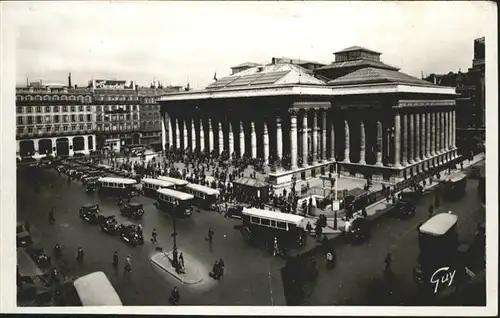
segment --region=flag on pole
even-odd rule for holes
[[[217,75],[215,71],[214,76],[214,78],[213,78],[216,82],[217,80]]]

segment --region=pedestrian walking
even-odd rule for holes
[[[308,234],[310,234],[313,228],[312,227],[311,223],[309,221],[306,226],[306,231],[307,229]]]
[[[384,270],[386,274],[388,274],[392,273],[392,269],[391,267],[392,261],[392,257],[391,253],[388,253],[385,258],[384,263],[385,261],[385,270]]]
[[[83,260],[84,256],[84,252],[82,248],[83,247],[78,247],[77,252],[77,261],[81,263]]]
[[[171,293],[169,300],[172,305],[177,305],[179,303],[180,299],[180,295],[179,291],[177,287],[174,287]]]
[[[274,237],[273,244],[273,257],[277,255],[278,253],[279,255],[279,248],[278,241],[277,237]]]
[[[131,255],[128,255],[126,258],[126,260],[124,268],[124,272],[127,273],[131,273],[132,270],[131,265],[132,267],[131,262]]]
[[[180,252],[178,258],[179,263],[181,268],[183,269],[184,267],[184,261],[183,254],[184,253]]]
[[[49,210],[49,224],[52,224],[50,225],[54,224],[56,220],[55,221],[54,209],[50,209],[52,210]]]
[[[213,242],[213,238],[215,234],[215,232],[210,228],[209,227],[207,239],[210,242],[208,243],[212,243]]]
[[[367,213],[366,207],[363,207],[362,212],[362,216],[365,218],[368,216]]]
[[[158,242],[157,237],[156,229],[153,229],[152,233],[151,242],[155,244]]]
[[[113,259],[112,264],[115,269],[118,268],[119,258],[119,256],[118,251],[115,251],[113,255]]]

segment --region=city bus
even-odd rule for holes
[[[158,178],[157,179],[169,182],[175,185],[173,189],[182,191],[185,187],[185,186],[189,184],[189,182],[185,180],[181,179],[174,178],[166,176],[158,176]]]
[[[248,243],[263,244],[266,246],[272,246],[275,236],[278,240],[280,247],[291,248],[305,242],[306,233],[304,227],[305,218],[303,216],[272,211],[254,208],[243,208],[242,213],[242,227]]]
[[[122,302],[115,289],[103,271],[97,271],[79,278],[75,280],[73,284],[77,293],[82,306],[123,306]]]
[[[121,195],[128,195],[134,190],[134,186],[137,182],[136,180],[132,179],[125,178],[105,177],[98,178],[99,192],[106,192]]]
[[[146,150],[144,146],[145,145],[138,145],[124,145],[123,147],[124,153],[126,156],[130,156],[135,157],[144,155]]]
[[[173,188],[174,184],[170,182],[162,180],[160,180],[152,178],[143,178],[141,181],[142,185],[142,189],[143,195],[152,197],[156,198],[157,196],[157,190],[161,188]]]
[[[435,294],[444,289],[446,284],[436,285],[436,277],[440,278],[447,273],[455,273],[455,279],[459,279],[464,273],[465,268],[459,266],[458,257],[459,240],[458,239],[457,228],[458,216],[450,213],[441,213],[432,217],[419,227],[418,232],[418,241],[420,252],[418,259],[418,266],[422,274],[422,282]]]
[[[157,189],[157,202],[155,202],[155,205],[158,209],[172,213],[175,216],[186,217],[191,215],[191,206],[194,196],[190,194],[170,189],[165,188]]]
[[[220,194],[218,190],[205,186],[197,184],[190,183],[185,186],[184,192],[191,194],[195,197],[194,198],[193,203],[198,206],[208,209],[217,202],[217,199]]]
[[[461,172],[456,172],[449,176],[449,178],[444,182],[443,193],[443,198],[449,200],[457,200],[464,196],[466,192],[467,179],[467,175]]]

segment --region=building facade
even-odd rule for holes
[[[181,86],[169,86],[164,88],[157,84],[150,87],[137,87],[133,81],[101,80],[92,80],[87,87],[71,86],[71,76],[68,76],[68,85],[37,82],[30,83],[27,87],[20,87],[16,89],[16,125],[17,153],[18,157],[30,157],[39,158],[48,154],[54,155],[71,156],[79,152],[86,154],[90,152],[111,145],[118,147],[127,144],[143,144],[147,146],[157,145],[161,149],[161,125],[159,107],[156,103],[157,98],[165,93],[182,90]]]
[[[218,80],[203,90],[168,94],[160,99],[161,111],[165,126],[165,146],[178,149],[207,150],[219,153],[225,150],[236,155],[262,159],[273,168],[268,181],[278,186],[289,184],[294,176],[304,179],[334,170],[335,165],[343,175],[395,182],[449,162],[457,156],[455,144],[455,88],[441,87],[399,72],[397,68],[380,63],[380,53],[358,47],[352,47],[335,53],[335,62],[311,70],[292,63],[275,59],[268,65],[251,68]]]
[[[30,156],[38,158],[48,154],[53,155],[71,156],[75,153],[79,152],[87,154],[96,148],[95,125],[95,108],[93,104],[91,91],[86,88],[69,88],[62,85],[49,85],[21,88],[16,88],[16,131],[17,157],[24,157]]]

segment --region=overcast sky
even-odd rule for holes
[[[377,2],[245,2],[231,3],[205,2],[201,3],[173,2],[71,2],[53,2],[49,3],[17,1],[3,4],[3,8],[9,17],[17,36],[16,55],[17,83],[24,84],[27,76],[31,81],[42,79],[46,82],[66,82],[68,72],[72,73],[74,84],[85,84],[91,79],[112,79],[135,80],[138,84],[147,85],[155,78],[166,84],[185,85],[189,79],[191,86],[198,89],[210,84],[215,71],[219,78],[229,74],[231,66],[248,61],[269,63],[272,57],[284,56],[331,63],[334,57],[332,53],[353,45],[359,45],[382,53],[381,61],[400,68],[403,72],[419,77],[421,73],[445,73],[470,68],[473,55],[473,40],[485,35],[487,28],[492,26],[495,8],[491,2],[419,2],[415,3]]]

